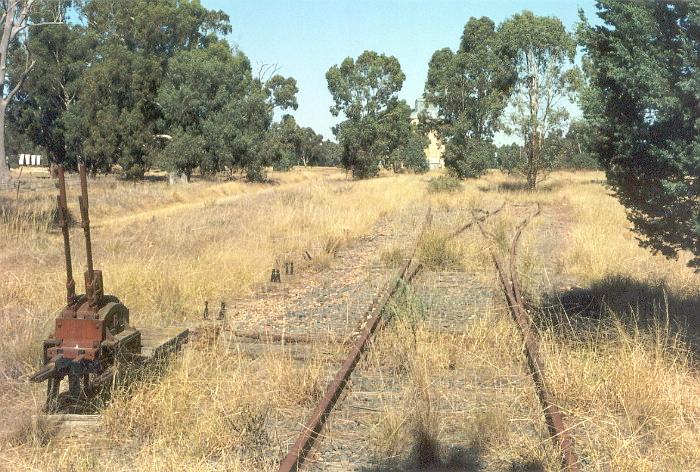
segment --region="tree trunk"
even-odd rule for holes
[[[538,175],[540,171],[540,153],[539,136],[537,132],[534,132],[530,140],[530,144],[528,152],[527,181],[527,189],[533,190],[536,188]]]
[[[0,84],[5,84],[6,80],[6,76],[7,58],[12,31],[17,4],[15,1],[10,1],[5,12],[5,20],[3,26],[2,36],[0,39]],[[7,183],[10,179],[10,174],[8,166],[6,164],[5,133],[5,114],[7,103],[3,89],[3,96],[0,104],[0,183]]]
[[[6,163],[5,136],[5,113],[6,105],[4,101],[0,101],[0,183],[6,183],[10,181],[11,177],[10,171],[8,166]]]

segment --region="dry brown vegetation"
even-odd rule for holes
[[[496,280],[487,249],[490,243],[502,248],[518,222],[539,202],[544,210],[525,230],[518,271],[534,310],[551,387],[569,421],[585,471],[683,471],[700,469],[700,374],[697,368],[697,314],[700,308],[700,279],[680,261],[670,261],[638,247],[621,206],[606,192],[600,172],[554,173],[537,192],[524,191],[511,179],[496,172],[447,192],[427,192],[429,177],[403,176],[351,183],[336,171],[309,170],[280,175],[277,185],[200,182],[174,190],[161,183],[130,184],[102,178],[91,185],[96,266],[104,270],[107,291],[118,295],[131,310],[134,325],[190,323],[199,317],[204,300],[234,299],[254,294],[277,260],[306,250],[315,256],[313,265],[299,269],[319,271],[333,264],[337,248],[372,231],[379,218],[399,212],[412,202],[429,199],[439,217],[417,251],[430,271],[462,271],[497,292]],[[0,326],[4,347],[0,352],[1,470],[273,470],[288,446],[276,426],[293,412],[309,411],[325,386],[327,371],[343,347],[320,348],[301,366],[285,353],[254,359],[216,343],[191,346],[160,372],[118,392],[104,413],[106,434],[113,446],[87,449],[79,443],[59,443],[49,432],[32,429],[28,418],[40,409],[43,391],[23,381],[38,359],[38,346],[64,297],[60,236],[50,231],[52,189],[24,196],[22,210],[0,220]],[[504,309],[464,309],[471,320],[463,331],[436,329],[414,293],[409,291],[395,302],[393,319],[363,365],[363,369],[388,369],[401,380],[398,395],[388,397],[368,438],[378,461],[410,458],[417,442],[430,443],[449,456],[448,446],[460,446],[465,461],[478,452],[478,462],[489,470],[557,470],[556,454],[548,442],[540,411],[523,364],[519,335]],[[494,241],[486,242],[474,228],[452,240],[446,235],[470,219],[472,208],[495,209],[506,200],[506,208],[486,222]],[[390,246],[375,258],[394,265],[409,251],[406,247]],[[82,267],[82,239],[77,227],[72,233],[76,265]],[[465,397],[483,399],[471,409],[457,408]]]

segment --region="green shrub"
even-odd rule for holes
[[[417,254],[420,261],[427,270],[457,270],[462,268],[462,254],[454,239],[444,231],[432,230],[425,233],[419,244]]]
[[[428,192],[431,193],[455,192],[461,190],[462,186],[461,181],[457,178],[453,176],[449,175],[443,175],[438,177],[432,178],[428,183]]]
[[[467,140],[454,141],[447,143],[444,156],[445,167],[454,175],[462,179],[479,177],[485,173],[490,167],[494,167],[495,163],[495,146],[491,143],[487,141],[476,139],[465,139]]]

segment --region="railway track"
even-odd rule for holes
[[[393,372],[384,372],[379,375],[363,372],[352,380],[352,392],[344,393],[355,368],[381,321],[381,313],[400,286],[412,282],[420,269],[420,262],[412,260],[415,249],[395,276],[380,293],[379,299],[374,300],[368,311],[368,319],[337,373],[327,387],[324,395],[303,426],[296,441],[280,464],[279,472],[298,471],[304,466],[311,451],[316,448],[319,456],[304,467],[310,470],[348,470],[363,461],[358,456],[370,454],[358,440],[357,428],[376,422],[382,400],[399,401],[403,393],[396,382],[386,382]],[[516,272],[517,245],[524,228],[535,214],[525,220],[517,227],[510,249],[508,271],[499,255],[490,247],[490,253],[500,280],[508,311],[517,325],[523,340],[525,357],[554,447],[560,452],[563,471],[579,471],[579,466],[569,429],[565,426],[563,416],[547,386],[543,365],[538,349],[536,336],[525,307]],[[430,301],[433,305],[433,312],[443,316],[431,317],[430,323],[445,336],[463,336],[462,327],[468,329],[464,314],[464,307],[455,306],[454,299],[471,305],[471,311],[477,313],[490,303],[495,295],[486,287],[480,287],[463,272],[437,273],[432,276],[437,279],[433,287],[450,294],[442,299],[435,297]],[[502,206],[491,212],[474,212],[472,220],[450,233],[450,238],[456,238],[471,228],[478,228],[485,240],[490,239],[484,223],[490,216],[503,210]],[[475,466],[477,459],[468,457],[456,460],[456,471]],[[334,423],[326,425],[334,408],[344,394],[343,407]],[[524,385],[527,381],[521,373],[511,380]],[[451,399],[453,409],[460,400]],[[374,416],[374,420],[361,421],[369,416]],[[449,306],[440,304],[450,298]],[[475,404],[463,404],[466,409]],[[332,431],[324,434],[324,427]],[[492,394],[499,395],[497,387]],[[436,450],[427,454],[437,455]],[[515,359],[516,366],[520,363]]]
[[[495,252],[491,254],[501,282],[506,305],[496,303],[497,293],[465,271],[421,271],[421,262],[415,259],[416,247],[434,215],[429,209],[422,224],[414,218],[413,223],[397,232],[396,228],[378,227],[374,237],[366,239],[353,250],[338,253],[339,265],[325,270],[329,286],[315,279],[298,283],[303,274],[285,277],[283,282],[269,286],[264,301],[231,303],[227,319],[202,322],[191,331],[195,350],[198,341],[215,339],[250,358],[265,358],[270,355],[285,355],[302,365],[322,351],[326,378],[331,378],[316,407],[300,412],[296,419],[281,428],[289,433],[302,424],[298,436],[279,465],[279,471],[314,470],[348,470],[372,454],[357,440],[358,430],[381,422],[382,405],[406,399],[406,389],[396,365],[372,371],[362,357],[368,347],[377,342],[372,338],[384,324],[382,317],[393,297],[406,285],[414,281],[414,293],[432,314],[425,320],[433,332],[454,342],[469,342],[470,323],[485,310],[501,309],[500,316],[510,313],[520,330],[531,375],[554,446],[561,454],[563,467],[571,472],[579,470],[570,435],[554,398],[549,392],[537,346],[536,334],[531,326],[518,285],[516,270],[517,244],[528,219],[515,230],[508,265]],[[525,389],[528,382],[519,359],[513,358],[501,383],[489,386],[483,384],[478,392],[455,388],[466,384],[457,376],[442,378],[443,389],[454,391],[445,399],[453,411],[468,412],[485,408],[484,394],[498,397],[502,389],[516,384]],[[406,239],[410,233],[414,241],[402,264],[392,272],[391,268],[375,262],[381,248]],[[485,225],[486,219],[502,210],[502,206],[490,212],[478,211],[464,224],[449,232],[450,238],[462,237],[470,230],[479,230],[486,242],[489,238]],[[461,429],[447,421],[445,437],[456,439]],[[478,380],[480,373],[475,369],[467,374]],[[466,458],[461,464],[471,464],[475,459]],[[533,434],[528,428],[522,428],[522,434]],[[359,276],[362,280],[348,283]],[[360,310],[361,304],[370,308]],[[524,408],[522,416],[529,414]]]
[[[534,382],[537,395],[540,402],[551,438],[556,448],[561,452],[562,468],[567,471],[576,472],[580,471],[579,460],[574,450],[570,429],[565,425],[564,416],[548,386],[546,379],[544,364],[541,357],[537,336],[525,303],[517,274],[517,258],[518,244],[524,229],[533,218],[539,215],[541,209],[538,204],[536,211],[521,221],[516,228],[509,250],[507,265],[501,256],[491,247],[489,251],[500,280],[503,293],[510,313],[518,326],[523,340],[524,350],[529,370]],[[482,236],[487,237],[488,233],[482,221],[474,215]]]
[[[420,269],[420,264],[413,261],[418,242],[431,222],[431,210],[429,206],[422,228],[410,255],[403,263],[396,274],[380,293],[370,306],[361,325],[351,336],[355,339],[345,360],[331,382],[327,387],[321,400],[303,427],[299,437],[280,465],[279,472],[296,471],[302,465],[308,453],[318,439],[322,429],[327,419],[346,386],[355,368],[373,335],[382,324],[382,316],[386,305],[394,294],[398,291],[403,283],[409,283]]]

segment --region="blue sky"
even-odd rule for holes
[[[299,89],[298,99],[299,109],[293,113],[301,126],[310,126],[328,138],[332,137],[331,127],[339,120],[329,113],[332,100],[326,85],[325,72],[348,56],[356,57],[367,49],[396,56],[399,60],[406,77],[400,96],[412,105],[422,94],[429,59],[434,51],[443,47],[456,48],[464,26],[469,17],[489,16],[497,23],[524,9],[528,9],[539,15],[557,16],[570,31],[578,20],[578,7],[583,8],[589,18],[595,13],[594,0],[563,1],[549,0],[498,0],[474,1],[437,0],[431,1],[405,0],[348,1],[344,0],[295,0],[245,1],[201,0],[203,5],[210,9],[221,9],[230,15],[233,31],[228,39],[249,56],[254,68],[258,64],[277,64],[282,75],[296,77]],[[497,141],[509,141],[503,136],[499,136]]]

